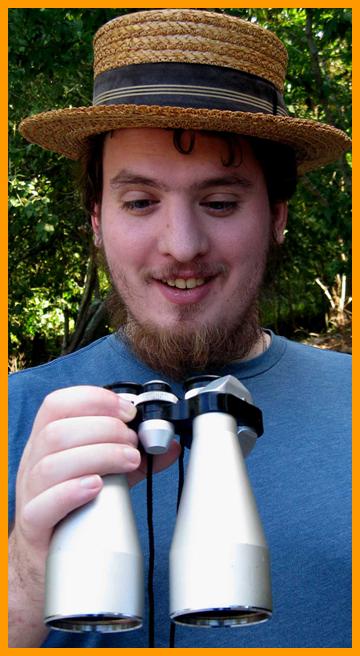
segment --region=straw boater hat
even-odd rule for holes
[[[350,139],[340,130],[322,123],[288,116],[282,95],[287,63],[287,52],[280,40],[272,33],[248,21],[215,12],[187,9],[164,9],[137,12],[115,18],[101,27],[94,36],[94,93],[93,106],[50,111],[27,118],[20,125],[20,131],[29,141],[73,159],[78,159],[84,150],[89,136],[120,128],[137,127],[178,128],[234,132],[287,144],[295,150],[300,174],[338,159],[350,146]]]

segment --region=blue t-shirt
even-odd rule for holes
[[[248,471],[270,552],[272,581],[273,617],[264,623],[233,628],[210,628],[176,627],[176,647],[275,648],[325,648],[351,646],[351,363],[351,356],[302,345],[272,334],[272,344],[266,352],[252,360],[236,363],[211,373],[234,375],[242,381],[263,413],[264,433],[246,460]],[[16,472],[37,411],[45,396],[55,389],[81,384],[104,385],[120,380],[142,383],[162,376],[137,360],[115,334],[101,339],[78,351],[38,367],[19,372],[10,376],[9,513],[12,519],[14,512]],[[168,557],[175,523],[178,469],[175,464],[154,477],[153,506],[156,558],[154,580],[155,602],[155,647],[169,647]],[[147,613],[140,630],[114,634],[75,634],[52,630],[43,647],[148,647]],[[145,480],[130,491],[146,564],[148,556],[146,505],[146,485]],[[182,396],[181,386],[169,380],[176,395]],[[185,451],[185,476],[189,452]]]

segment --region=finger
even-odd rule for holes
[[[39,410],[34,423],[33,433],[37,433],[47,424],[58,419],[81,416],[111,416],[119,418],[124,421],[128,421],[134,418],[136,413],[136,408],[132,403],[124,399],[119,395],[109,390],[94,386],[77,386],[60,389],[55,391],[46,396]]]
[[[40,431],[39,436],[32,450],[31,459],[35,462],[46,455],[60,451],[89,444],[102,443],[118,443],[127,444],[136,447],[138,443],[137,433],[131,429],[120,419],[113,417],[74,417],[57,420],[48,424]]]
[[[163,454],[154,456],[153,465],[153,472],[157,473],[170,466],[178,459],[181,453],[181,445],[175,440],[173,440],[167,452]],[[146,477],[147,473],[147,457],[146,454],[142,457],[140,466],[135,470],[128,474],[128,478],[129,486],[135,485]]]
[[[173,440],[168,451],[164,454],[154,456],[153,469],[154,473],[157,473],[165,469],[174,463],[178,459],[180,455],[182,450],[180,444],[175,440]]]
[[[27,488],[27,498],[35,496],[46,489],[66,480],[96,474],[100,475],[126,473],[131,472],[139,466],[141,459],[139,451],[131,446],[116,444],[97,444],[82,446],[48,455],[35,464],[29,473]]]
[[[26,537],[33,545],[38,544],[39,547],[46,547],[50,538],[53,527],[70,512],[95,498],[102,488],[103,484],[101,477],[97,475],[91,475],[91,476],[78,479],[68,480],[44,491],[40,494],[33,498],[24,506],[21,519],[21,525]]]

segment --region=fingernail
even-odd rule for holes
[[[85,488],[88,489],[98,489],[101,485],[101,477],[98,475],[92,475],[82,478],[80,481],[80,485]]]
[[[136,413],[136,407],[130,402],[124,399],[119,396],[119,401],[121,416],[123,418],[126,420],[131,420],[135,417]]]
[[[140,462],[140,455],[139,451],[133,448],[126,446],[124,448],[124,454],[129,463],[134,464],[139,464]]]

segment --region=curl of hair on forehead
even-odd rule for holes
[[[204,130],[200,133],[206,136],[215,137],[224,142],[227,148],[227,155],[225,159],[222,156],[221,160],[224,167],[240,166],[242,159],[242,154],[237,135],[225,132],[216,132]],[[181,128],[173,129],[173,142],[176,150],[182,154],[187,155],[191,154],[194,149],[196,141],[196,136],[197,132],[193,130],[186,130]]]

